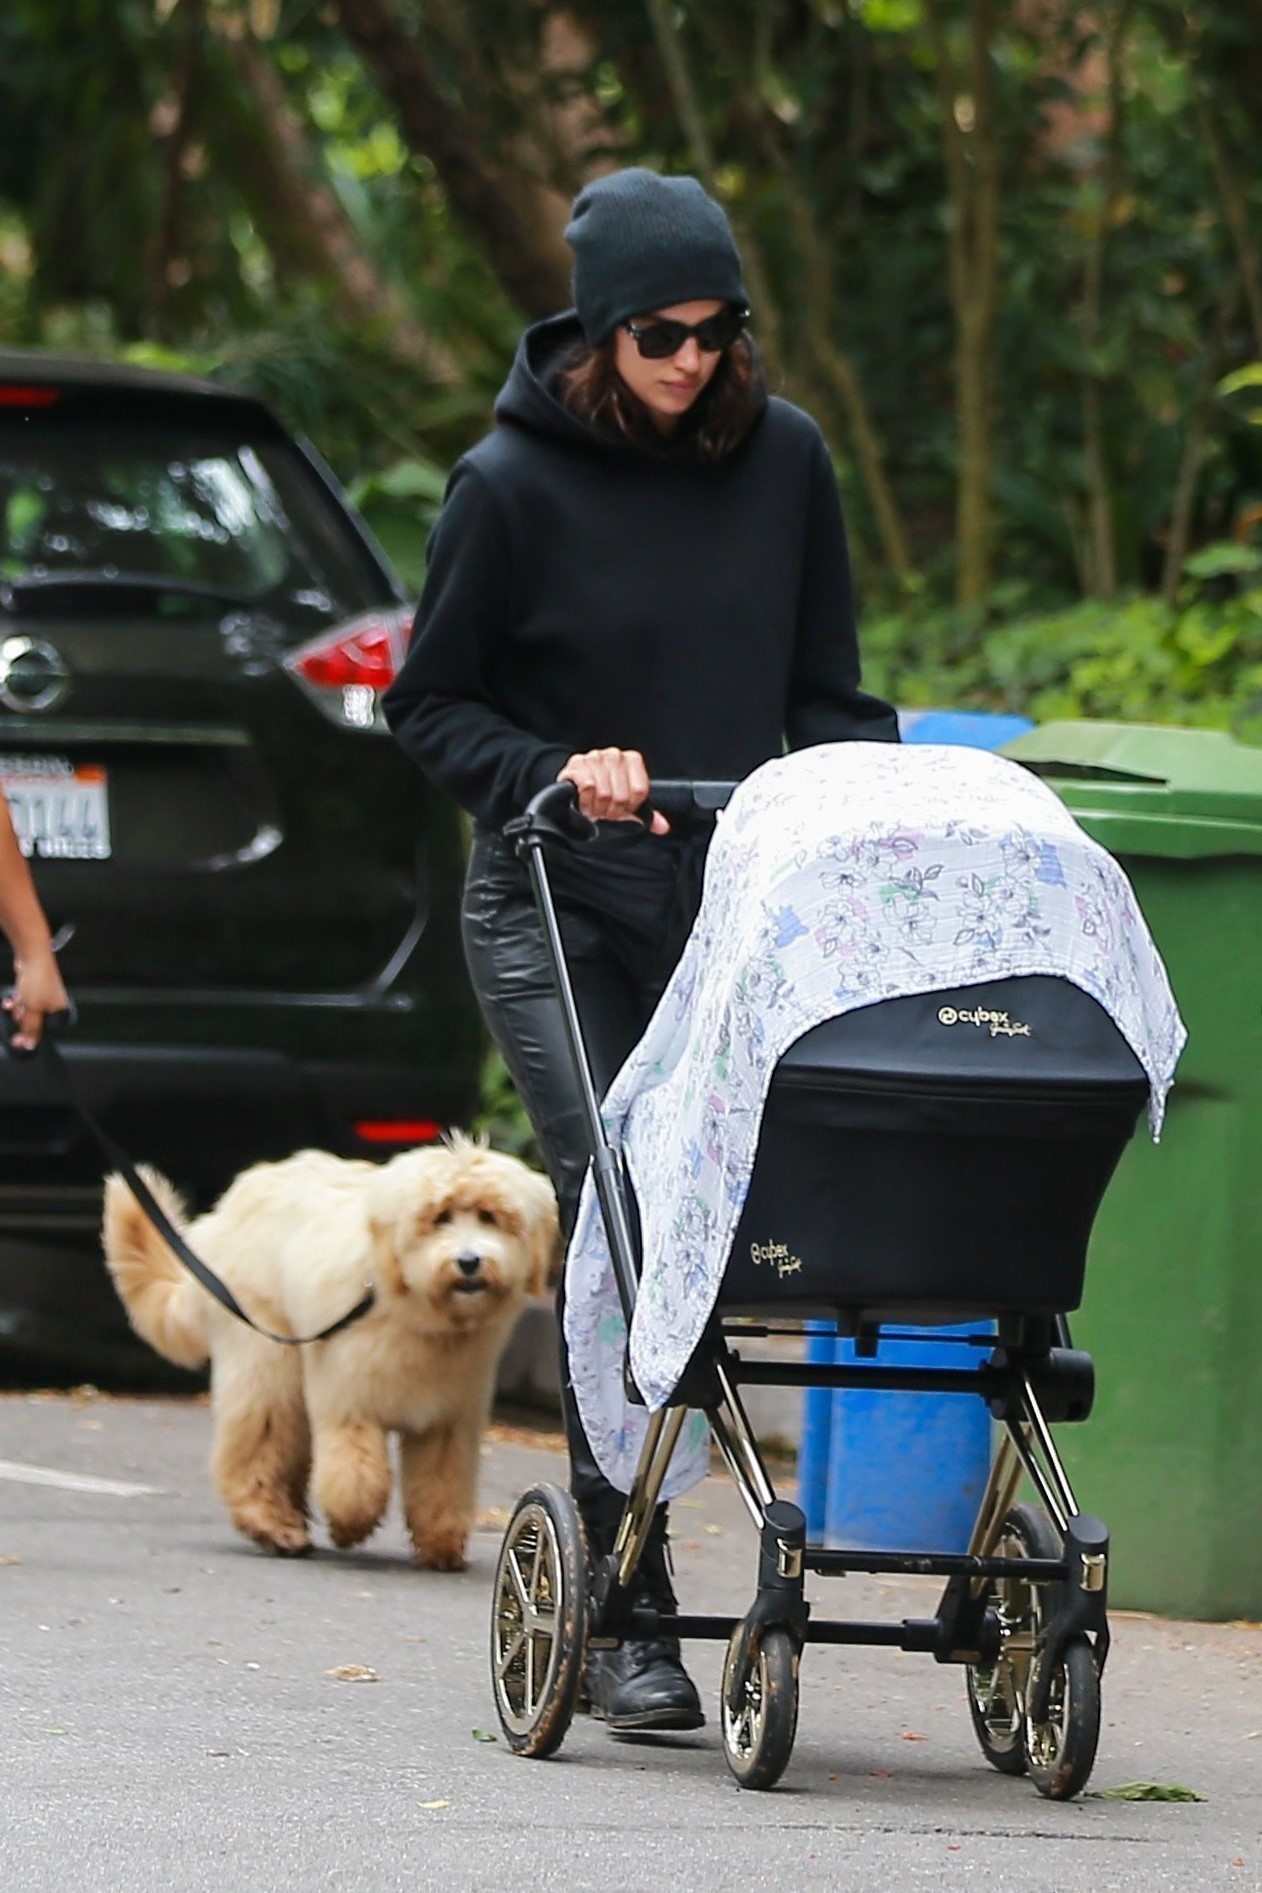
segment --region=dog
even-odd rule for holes
[[[473,1520],[480,1452],[498,1362],[524,1298],[543,1290],[559,1243],[556,1200],[549,1182],[517,1160],[458,1136],[449,1143],[405,1152],[380,1165],[312,1150],[249,1168],[236,1179],[211,1211],[191,1222],[173,1186],[155,1171],[143,1174],[165,1211],[256,1322],[278,1334],[313,1335],[353,1308],[369,1285],[376,1296],[371,1311],[329,1339],[294,1348],[264,1338],[223,1308],[178,1262],[118,1174],[106,1181],[102,1240],[108,1266],[134,1330],[161,1354],[185,1367],[212,1366],[213,1476],[237,1530],[274,1553],[296,1557],[310,1551],[309,1495],[324,1515],[334,1546],[349,1547],[366,1540],[384,1515],[391,1489],[389,1434],[399,1434],[402,1505],[418,1565],[435,1570],[462,1570]]]

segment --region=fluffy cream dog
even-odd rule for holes
[[[310,1550],[307,1503],[309,1489],[337,1546],[352,1546],[370,1535],[385,1511],[392,1485],[387,1436],[399,1433],[403,1508],[420,1566],[460,1570],[473,1520],[480,1445],[498,1361],[525,1295],[542,1290],[557,1240],[556,1202],[549,1183],[516,1160],[458,1138],[450,1144],[403,1153],[381,1166],[310,1150],[242,1172],[214,1208],[186,1229],[191,1246],[225,1282],[252,1318],[279,1334],[314,1334],[353,1307],[370,1284],[377,1298],[371,1312],[326,1341],[290,1348],[267,1340],[224,1310],[179,1264],[118,1175],[107,1180],[103,1237],[107,1262],[134,1329],[159,1352],[182,1366],[211,1364],[215,1482],[238,1530],[267,1548],[292,1556]],[[171,1184],[149,1171],[145,1177],[178,1228],[186,1214]]]

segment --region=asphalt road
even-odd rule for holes
[[[1058,1893],[1262,1887],[1262,1629],[1117,1617],[1094,1789],[1139,1780],[1185,1784],[1207,1797],[1196,1804],[1084,1800],[1057,1806],[984,1765],[970,1729],[960,1675],[921,1656],[869,1650],[807,1649],[797,1747],[782,1786],[770,1794],[743,1794],[728,1775],[714,1722],[696,1736],[635,1743],[578,1720],[557,1760],[527,1763],[473,1732],[495,1730],[486,1654],[490,1577],[506,1510],[528,1482],[565,1473],[556,1447],[501,1428],[484,1458],[483,1517],[470,1570],[451,1577],[411,1569],[395,1515],[365,1550],[282,1563],[234,1538],[204,1474],[210,1416],[201,1402],[25,1395],[0,1396],[0,1893],[393,1893],[393,1889],[561,1889],[613,1893],[802,1887],[890,1893],[930,1886]],[[754,1584],[753,1536],[730,1485],[716,1477],[676,1508],[677,1562],[684,1603],[701,1610],[743,1610]],[[862,1617],[928,1614],[935,1586],[850,1579],[826,1588],[830,1612]],[[690,1660],[711,1709],[718,1696],[719,1648],[693,1645]],[[328,1673],[347,1664],[372,1670],[378,1681],[338,1681]]]

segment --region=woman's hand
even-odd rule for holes
[[[15,990],[3,1000],[4,1007],[12,1016],[16,1027],[11,1042],[17,1049],[33,1050],[40,1042],[46,1014],[69,1010],[70,1001],[50,945],[43,947],[26,957],[15,960]]]
[[[572,782],[577,787],[580,811],[592,821],[622,821],[634,819],[648,796],[650,779],[643,757],[638,751],[605,748],[572,755],[559,773],[557,779]],[[669,832],[669,822],[656,810],[649,825],[652,834],[663,835]]]

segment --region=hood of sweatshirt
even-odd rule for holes
[[[645,448],[611,429],[596,427],[570,412],[553,390],[559,363],[572,348],[584,342],[584,333],[576,313],[569,311],[531,326],[522,335],[510,373],[494,405],[494,419],[545,436],[605,452],[644,457]],[[756,355],[758,404],[765,407],[766,393]],[[663,441],[663,457],[671,457],[671,444]],[[686,439],[680,439],[679,449],[686,449]]]

